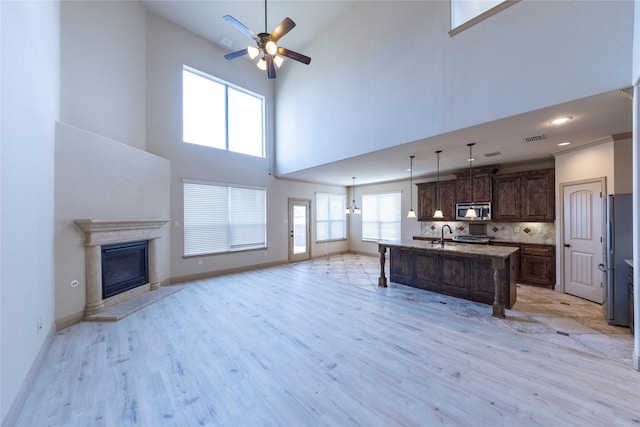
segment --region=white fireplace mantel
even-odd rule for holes
[[[170,221],[168,220],[110,220],[88,219],[79,219],[74,222],[85,234],[86,291],[85,318],[105,310],[105,301],[102,297],[102,271],[101,246],[116,243],[121,243],[144,240],[149,241],[149,259],[148,263],[149,283],[149,290],[157,289],[160,285],[157,270],[157,257],[156,240],[162,236],[160,228]]]

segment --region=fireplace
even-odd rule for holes
[[[86,282],[85,319],[103,311],[106,307],[129,299],[148,291],[152,291],[162,286],[157,272],[158,258],[157,241],[162,235],[160,230],[169,220],[111,220],[79,219],[74,222],[85,234],[84,246],[85,250]],[[103,263],[106,256],[107,262],[106,268]],[[116,262],[112,266],[109,261]]]
[[[101,246],[102,258],[102,297],[105,299],[119,294],[126,291],[148,283],[148,241],[140,241],[105,245]]]

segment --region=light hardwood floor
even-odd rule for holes
[[[115,323],[81,323],[58,332],[19,418],[18,426],[185,426],[208,425],[245,426],[322,426],[327,425],[406,426],[627,426],[640,425],[640,374],[623,362],[539,340],[517,332],[405,300],[351,286],[295,268],[291,265],[203,280],[182,285],[182,290]]]

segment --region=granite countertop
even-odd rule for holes
[[[379,241],[378,245],[389,247],[398,247],[437,252],[444,252],[479,256],[500,257],[505,258],[509,256],[520,249],[518,247],[498,246],[476,244],[457,243],[445,242],[444,246],[436,242],[421,240],[404,240],[402,241]]]
[[[503,240],[491,238],[489,245],[493,243],[504,245],[512,244],[517,246],[522,244],[531,245],[548,246],[552,246],[554,247],[557,246],[553,243],[541,243],[519,242],[515,241]],[[416,236],[412,236],[414,240],[431,241],[438,241],[441,239],[438,237]],[[445,241],[447,242],[452,240],[451,237],[445,237]]]
[[[633,259],[625,259],[626,264],[633,268]]]

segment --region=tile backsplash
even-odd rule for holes
[[[481,223],[481,225],[486,225],[486,235],[495,240],[521,243],[544,244],[555,244],[555,223],[529,222],[494,222],[490,221]],[[473,224],[475,229],[480,223],[472,223],[464,221],[441,221],[437,222],[421,222],[421,237],[429,237],[440,238],[442,227],[446,224],[450,225],[453,230],[453,235],[458,235],[477,234],[477,232],[471,233],[469,229],[470,224]]]

